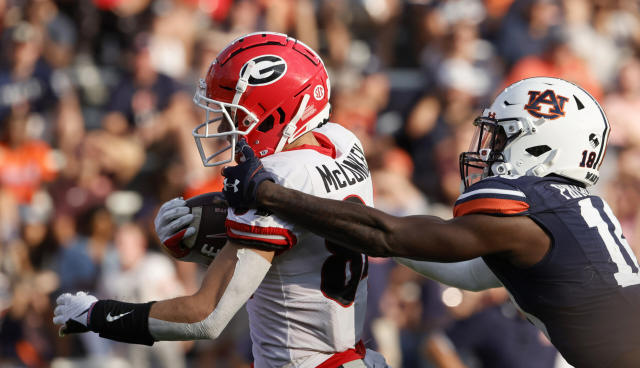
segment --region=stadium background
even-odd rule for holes
[[[332,81],[333,120],[355,131],[365,146],[373,176],[377,208],[399,215],[428,213],[450,218],[452,204],[459,192],[458,154],[467,148],[472,130],[471,122],[502,86],[524,77],[542,75],[562,77],[583,86],[601,102],[613,127],[602,179],[594,190],[605,197],[614,209],[636,254],[640,253],[640,215],[640,130],[636,119],[640,108],[640,10],[636,0],[203,0],[0,0],[0,367],[247,367],[251,359],[246,317],[243,311],[217,341],[158,343],[152,348],[125,345],[99,339],[93,333],[59,340],[52,322],[52,301],[63,291],[87,290],[101,297],[140,301],[171,297],[197,289],[203,269],[191,264],[172,262],[160,252],[151,222],[159,205],[168,198],[221,189],[219,168],[203,168],[190,133],[203,118],[191,102],[196,83],[220,49],[241,33],[266,30],[288,33],[321,52]],[[515,311],[502,290],[474,293],[443,287],[385,259],[371,259],[365,344],[382,352],[393,367],[555,367],[557,353],[542,336]]]

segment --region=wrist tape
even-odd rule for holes
[[[112,300],[99,300],[94,305],[89,313],[89,329],[94,332],[99,333],[99,336],[105,338],[121,342],[148,345],[153,345],[154,340],[149,331],[148,324],[149,313],[151,306],[154,302],[142,303],[129,303]]]

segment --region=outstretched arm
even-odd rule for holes
[[[232,208],[258,207],[270,210],[280,217],[306,228],[325,238],[352,250],[375,256],[398,256],[421,260],[452,262],[472,259],[483,255],[498,254],[508,258],[513,265],[530,266],[542,259],[550,247],[550,238],[534,221],[525,216],[508,216],[499,218],[484,214],[470,214],[449,220],[445,220],[432,216],[396,217],[374,209],[345,201],[338,201],[313,196],[275,184],[273,176],[264,167],[253,151],[244,141],[239,141],[237,156],[241,158],[238,165],[224,169],[225,183],[223,194]]]
[[[447,220],[432,216],[418,216],[396,217],[370,207],[364,207],[358,204],[321,198],[283,187],[265,179],[260,183],[256,193],[257,206],[267,208],[279,216],[305,227],[319,235],[353,250],[375,256],[393,256],[424,260],[450,262],[472,259],[483,255],[500,253],[512,258],[515,264],[520,264],[524,266],[533,264],[543,257],[549,245],[549,239],[542,229],[526,216],[502,217],[498,218],[490,215],[474,214]]]
[[[446,285],[472,291],[479,291],[503,286],[501,282],[489,268],[486,264],[483,259],[479,257],[471,260],[451,263],[447,263],[424,261],[417,261],[405,258],[394,258],[395,261],[410,268],[424,276],[442,283]]]
[[[120,302],[113,300],[98,300],[94,297],[84,293],[64,294],[58,298],[53,322],[62,325],[61,334],[95,331],[102,337],[123,342],[152,345],[155,340],[184,340],[217,338],[233,316],[255,291],[268,271],[274,252],[250,249],[228,242],[209,267],[199,290],[193,295],[155,302],[141,304]]]

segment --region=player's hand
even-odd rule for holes
[[[236,154],[238,165],[224,168],[221,175],[225,176],[223,193],[227,201],[232,208],[248,208],[255,207],[257,189],[260,183],[266,180],[275,181],[273,175],[265,170],[260,159],[256,157],[251,147],[247,144],[245,140],[241,139],[238,143],[236,149]]]
[[[53,324],[62,325],[59,330],[59,335],[63,336],[74,333],[83,333],[89,331],[89,313],[92,307],[98,299],[92,295],[82,292],[78,292],[74,295],[69,293],[65,293],[59,296],[56,301],[57,305],[54,311]]]
[[[185,227],[193,221],[194,216],[190,213],[190,209],[186,205],[186,201],[181,198],[174,198],[164,203],[160,208],[154,220],[155,229],[158,237],[164,245],[170,248],[180,243],[182,239],[190,237],[197,232],[194,226]]]

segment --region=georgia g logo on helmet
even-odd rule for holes
[[[287,65],[284,59],[275,55],[261,55],[246,62],[240,70],[240,76],[243,76],[248,65],[252,60],[256,65],[251,69],[248,81],[248,85],[257,86],[271,84],[284,76],[287,70]]]

